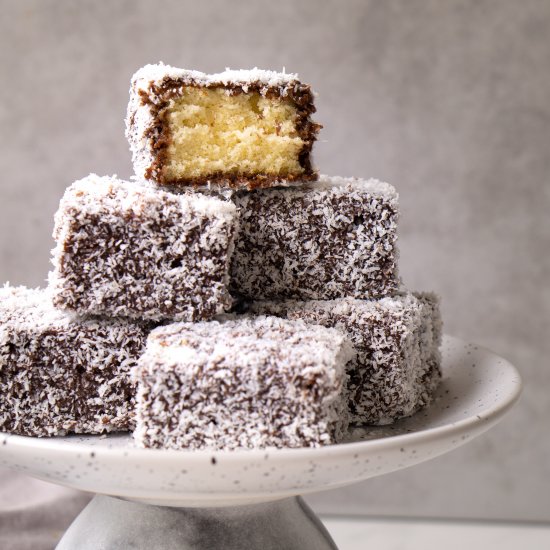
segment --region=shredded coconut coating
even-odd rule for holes
[[[246,93],[248,87],[258,83],[262,85],[261,92],[263,96],[271,89],[275,87],[283,90],[299,82],[299,76],[294,73],[278,72],[256,68],[249,70],[235,70],[227,69],[221,73],[211,74],[206,74],[200,71],[176,68],[162,63],[149,64],[139,69],[133,76],[131,80],[132,87],[138,91],[148,92],[153,84],[158,86],[168,79],[173,80],[178,80],[188,85],[194,85],[206,87],[218,85],[242,87]]]
[[[345,297],[366,298],[379,298],[395,293],[399,284],[397,269],[397,237],[398,195],[393,187],[381,181],[322,176],[320,182],[307,184],[294,188],[257,190],[252,192],[235,194],[234,199],[239,211],[240,228],[231,265],[231,291],[237,295],[254,300],[278,300],[282,299],[323,300]]]
[[[349,389],[351,421],[358,424],[385,425],[412,414],[429,404],[441,377],[441,358],[439,348],[441,341],[442,328],[438,298],[432,293],[406,293],[399,296],[372,301],[359,300],[350,298],[327,301],[300,302],[296,301],[274,302],[254,302],[249,311],[262,315],[271,314],[338,329],[350,339],[357,353],[356,359],[349,364]]]
[[[93,174],[69,187],[65,193],[55,219],[54,237],[57,243],[52,260],[54,268],[49,280],[55,306],[82,314],[122,316],[138,319],[192,321],[211,318],[228,307],[231,301],[228,292],[228,262],[233,249],[236,226],[236,208],[229,202],[199,193],[178,195],[157,189],[153,186],[121,181],[113,177],[100,177]]]
[[[310,153],[315,137],[321,126],[311,121],[309,115],[314,112],[313,93],[308,85],[301,83],[297,74],[264,70],[256,68],[249,70],[226,70],[220,73],[208,74],[199,71],[176,68],[162,63],[145,65],[135,73],[131,80],[126,120],[126,134],[132,155],[134,171],[138,178],[164,185],[172,183],[163,179],[159,158],[169,139],[162,121],[162,113],[172,100],[180,94],[182,89],[189,86],[214,88],[225,87],[228,94],[257,92],[264,97],[272,95],[282,98],[290,98],[295,102],[300,112],[298,118],[309,143],[300,156],[305,169],[302,179],[317,180],[318,174],[311,168]],[[224,187],[246,188],[265,187],[294,184],[295,178],[271,177],[259,173],[256,178],[251,175],[240,180],[224,179],[220,174],[212,183]],[[192,182],[193,186],[211,184],[208,178],[204,181]]]
[[[272,317],[259,317],[254,319],[241,318],[199,323],[179,323],[158,328],[149,335],[146,350],[133,374],[138,384],[135,439],[139,445],[145,447],[179,449],[221,449],[318,446],[337,442],[343,437],[348,425],[346,363],[354,357],[351,345],[339,331],[317,326],[311,327],[300,321],[290,321]]]
[[[30,436],[49,436],[73,433],[97,434],[116,431],[126,431],[133,428],[135,387],[130,378],[130,372],[144,348],[148,329],[147,325],[121,320],[93,319],[82,320],[54,309],[48,291],[6,286],[0,290],[0,430]]]

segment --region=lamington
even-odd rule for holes
[[[254,300],[327,300],[348,297],[361,298],[379,298],[394,294],[399,286],[397,267],[397,236],[398,196],[392,185],[374,180],[322,176],[320,181],[289,188],[269,189],[235,193],[234,200],[238,208],[240,228],[232,260],[231,273],[231,291],[237,296]]]
[[[315,447],[340,441],[346,432],[348,423],[345,364],[355,356],[351,345],[339,331],[319,326],[310,326],[303,322],[261,316],[254,319],[245,318],[196,323],[178,323],[159,327],[150,334],[145,352],[133,373],[137,386],[136,428],[134,437],[138,445],[150,448],[185,449],[224,449],[282,447]]]
[[[369,301],[348,298],[329,301],[314,301],[256,302],[251,305],[250,313],[276,315],[291,319],[298,319],[312,324],[335,328],[345,334],[353,344],[357,355],[348,367],[351,422],[355,424],[385,425],[412,414],[430,403],[441,378],[441,364],[440,347],[442,326],[437,295],[430,293],[415,293],[405,292],[398,296]]]
[[[114,177],[102,177],[92,174],[69,187],[61,201],[55,220],[54,238],[57,244],[53,252],[52,262],[54,267],[49,279],[55,306],[78,314],[107,315],[152,320],[194,321],[211,318],[230,305],[231,299],[228,292],[229,260],[233,248],[237,221],[235,206],[228,201],[198,193],[174,194],[144,183],[122,181]]]
[[[248,70],[231,70],[209,75],[198,71],[181,69],[162,64],[144,66],[131,79],[130,95],[126,123],[126,133],[132,154],[136,176],[162,185],[179,186],[202,186],[208,184],[237,188],[244,187],[250,189],[318,179],[312,166],[311,151],[320,126],[310,119],[315,110],[313,93],[309,85],[300,82],[297,75],[256,69]]]
[[[48,291],[6,286],[0,289],[0,431],[38,437],[79,433],[94,434],[131,430],[134,424],[135,388],[129,375],[144,347],[150,326],[125,320],[78,319],[53,308]]]

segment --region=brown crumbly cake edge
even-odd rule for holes
[[[296,80],[291,85],[277,86],[270,86],[260,82],[246,83],[246,91],[241,84],[222,83],[202,84],[183,78],[166,77],[159,85],[151,82],[148,91],[141,89],[137,91],[142,104],[149,107],[152,121],[145,133],[145,138],[149,141],[153,160],[145,172],[146,179],[154,181],[160,185],[167,185],[187,187],[195,187],[211,184],[239,189],[245,187],[249,189],[265,188],[298,181],[316,181],[319,173],[314,170],[311,161],[311,151],[317,134],[323,126],[310,120],[310,115],[316,112],[311,87]],[[166,118],[169,101],[178,96],[178,92],[183,86],[190,87],[214,89],[219,88],[227,89],[231,95],[254,92],[260,93],[267,98],[290,98],[297,108],[296,130],[300,138],[305,142],[298,158],[299,164],[304,169],[303,173],[283,177],[263,174],[239,175],[230,175],[223,173],[215,173],[203,178],[183,178],[167,181],[162,173],[171,139]],[[129,112],[129,125],[133,126],[136,111]]]

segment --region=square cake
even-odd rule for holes
[[[318,177],[311,164],[311,150],[320,126],[311,120],[311,115],[315,110],[312,91],[308,85],[301,83],[296,75],[256,69],[235,71],[229,70],[214,75],[157,64],[145,66],[136,72],[131,81],[130,98],[126,123],[126,131],[133,157],[134,170],[137,176],[161,185],[184,186],[197,186],[215,184],[227,187],[266,187],[283,184],[297,180],[313,180]]]
[[[221,449],[318,446],[339,441],[346,431],[348,421],[345,365],[355,356],[351,346],[339,331],[318,326],[312,327],[301,321],[290,321],[273,317],[258,317],[196,323],[178,323],[157,328],[149,336],[145,353],[133,373],[138,386],[135,439],[143,447],[178,449]]]
[[[81,314],[108,315],[153,320],[167,319],[185,321],[208,319],[224,311],[231,301],[227,290],[229,262],[236,229],[236,208],[228,201],[197,193],[180,195],[156,189],[152,185],[121,181],[113,177],[100,177],[93,174],[67,188],[56,215],[54,237],[58,243],[53,252],[54,271],[49,275],[55,307]]]
[[[296,301],[274,302],[257,302],[252,304],[251,311],[260,315],[278,315],[290,319],[298,319],[313,324],[336,328],[348,337],[357,352],[356,358],[348,366],[351,422],[358,424],[382,425],[391,423],[400,418],[409,416],[429,404],[441,377],[440,363],[441,323],[438,298],[432,293],[406,293],[394,297],[371,301],[353,299],[301,302]]]
[[[47,436],[80,433],[94,434],[132,429],[133,425],[135,390],[129,374],[143,350],[149,330],[147,326],[123,320],[77,319],[53,308],[47,290],[6,287],[0,289],[0,431],[32,436]]]
[[[319,182],[288,188],[269,189],[236,193],[234,199],[238,208],[240,229],[231,265],[231,290],[235,295],[254,300],[296,299],[301,300],[327,300],[345,297],[365,298],[378,298],[394,294],[398,287],[396,239],[397,235],[398,195],[391,185],[379,181],[323,176]]]

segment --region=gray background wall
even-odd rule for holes
[[[47,274],[53,215],[65,186],[88,173],[131,175],[131,164],[122,128],[130,76],[142,64],[159,61],[208,72],[256,66],[297,72],[319,92],[317,120],[325,124],[315,154],[322,173],[378,177],[394,184],[401,193],[402,215],[400,235],[403,278],[411,288],[436,290],[442,295],[447,332],[492,348],[518,365],[527,383],[521,404],[492,432],[459,450],[421,466],[309,499],[318,511],[336,512],[550,520],[550,445],[546,420],[550,415],[549,327],[550,135],[550,2],[542,0],[439,0],[223,2],[159,1],[76,2],[39,0],[1,1],[0,10],[0,281],[36,286],[42,284]]]

